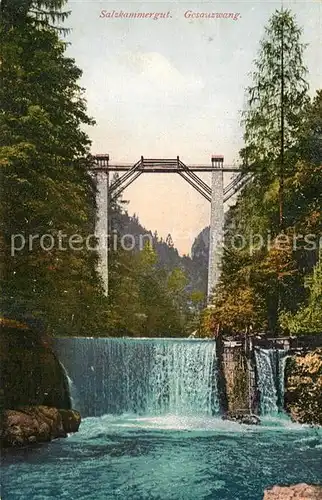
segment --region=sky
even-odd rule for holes
[[[86,129],[92,141],[92,153],[109,153],[111,163],[135,163],[142,155],[147,158],[175,158],[178,154],[185,164],[210,164],[211,154],[222,154],[226,165],[238,164],[238,153],[243,144],[242,140],[243,130],[240,124],[240,114],[245,105],[245,89],[251,81],[251,73],[265,25],[273,12],[282,6],[281,2],[262,0],[256,2],[248,0],[239,1],[161,2],[70,0],[67,4],[72,13],[64,25],[70,28],[68,53],[83,71],[81,84],[85,89],[89,115],[96,119],[96,126]],[[180,253],[189,253],[194,238],[210,221],[210,204],[177,174],[143,174],[124,193],[124,199],[129,201],[128,210],[130,215],[136,213],[143,225],[164,238],[170,233]],[[284,1],[284,6],[295,12],[298,23],[303,29],[303,41],[308,43],[304,61],[309,71],[308,78],[311,96],[321,87],[322,0]],[[238,19],[199,19],[188,17],[187,11],[239,14]],[[114,16],[121,11],[126,12],[163,13],[168,17],[155,20],[151,18],[128,19]],[[203,179],[210,183],[208,175],[204,174]],[[225,174],[225,183],[229,182],[229,174]]]

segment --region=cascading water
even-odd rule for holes
[[[55,341],[58,354],[72,381],[77,395],[78,407],[83,417],[110,414],[132,413],[142,415],[157,415],[174,414],[184,416],[204,416],[219,413],[219,405],[217,391],[217,366],[215,342],[211,341],[168,339],[128,339],[106,338],[60,338]]]
[[[287,351],[279,349],[256,349],[255,354],[258,382],[258,387],[260,395],[260,411],[262,415],[276,414],[283,411],[284,401],[284,379],[285,365],[287,357]]]
[[[68,385],[69,392],[70,402],[72,408],[76,408],[78,404],[77,401],[77,397],[75,388],[74,384],[67,371],[63,364],[60,361],[60,365],[65,376],[66,380],[66,382]]]
[[[286,362],[289,357],[284,350],[281,350],[279,356],[279,364],[278,381],[279,393],[280,397],[279,404],[279,409],[280,411],[284,411],[284,404],[285,382],[285,372]]]

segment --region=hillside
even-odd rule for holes
[[[112,231],[115,231],[121,237],[125,235],[130,235],[134,236],[136,242],[135,247],[138,251],[140,247],[140,242],[143,235],[149,235],[152,239],[154,248],[157,254],[158,260],[157,266],[170,272],[176,268],[182,269],[185,273],[188,279],[187,292],[199,291],[206,295],[207,287],[207,277],[209,244],[209,227],[204,228],[197,236],[194,241],[191,248],[190,256],[185,255],[181,256],[175,246],[170,233],[165,240],[156,233],[144,227],[135,213],[132,217],[125,211],[117,211],[112,214],[110,222]]]

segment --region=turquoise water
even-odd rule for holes
[[[264,488],[277,484],[288,484],[301,482],[316,483],[322,482],[322,429],[314,429],[294,424],[280,414],[275,417],[263,417],[263,426],[246,426],[222,420],[217,416],[220,410],[218,393],[216,347],[215,342],[168,339],[57,339],[56,346],[59,356],[68,374],[74,407],[79,409],[84,418],[78,433],[52,443],[21,450],[7,450],[3,456],[1,500],[48,500],[52,499],[83,500],[262,500]],[[282,375],[276,362],[276,353],[260,351],[257,355],[261,392],[261,408],[264,413],[277,412]]]
[[[61,499],[76,500],[261,500],[266,487],[277,483],[284,484],[303,482],[314,483],[322,482],[322,430],[304,427],[282,419],[267,419],[261,427],[245,426],[210,417],[186,417],[170,416],[140,417],[127,415],[92,417],[83,420],[79,433],[52,443],[17,451],[9,450],[3,455],[1,500],[33,500]]]

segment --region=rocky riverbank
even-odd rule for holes
[[[55,408],[44,406],[37,406],[35,407],[25,407],[14,410],[5,410],[2,415],[0,426],[0,442],[3,447],[20,447],[35,443],[50,441],[55,438],[66,437],[68,433],[77,432],[81,421],[80,414],[74,410],[59,410]]]
[[[3,447],[17,447],[39,442],[45,442],[60,437],[66,437],[68,433],[77,432],[80,424],[81,418],[79,413],[71,408],[71,403],[66,375],[63,368],[50,345],[50,339],[25,323],[5,318],[0,318],[0,364],[1,368],[0,411],[0,442]]]
[[[285,374],[285,408],[293,420],[297,422],[315,425],[322,425],[322,349],[316,349],[316,350],[290,357],[287,362]]]
[[[37,406],[41,405],[64,409],[71,409],[71,404],[67,380],[62,366],[50,346],[50,339],[45,337],[43,333],[37,331],[26,324],[8,319],[0,318],[0,355],[1,377],[0,405],[1,409],[14,409],[26,406]]]
[[[278,486],[265,490],[263,500],[322,500],[322,487],[318,486],[312,486],[304,483],[302,484],[295,485],[284,487]]]

